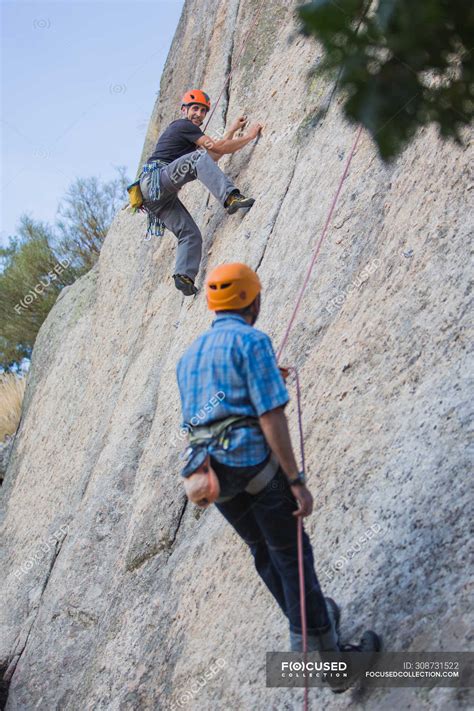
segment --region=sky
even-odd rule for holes
[[[95,176],[103,181],[116,177],[116,166],[126,166],[128,177],[134,179],[148,124],[159,88],[161,73],[185,0],[60,0],[56,2],[1,0],[2,23],[1,78],[1,203],[0,244],[6,245],[9,235],[14,235],[21,215],[26,212],[36,219],[54,223],[59,201],[75,178]]]

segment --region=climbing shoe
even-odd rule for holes
[[[195,295],[198,291],[194,284],[193,280],[186,275],[176,274],[173,277],[175,283],[175,287],[179,290],[186,296]]]
[[[236,191],[229,194],[225,202],[224,206],[227,210],[228,214],[234,214],[238,209],[245,208],[251,208],[255,201],[253,198],[245,198],[240,192]]]
[[[339,649],[341,653],[340,659],[344,661],[344,653],[363,653],[362,664],[357,665],[357,658],[352,657],[354,664],[352,664],[348,678],[339,680],[334,680],[328,679],[327,683],[330,687],[333,693],[342,693],[353,687],[359,678],[363,678],[364,673],[374,666],[376,659],[376,654],[380,651],[382,646],[380,637],[374,631],[368,630],[362,635],[360,644],[356,645],[352,644],[339,644]]]

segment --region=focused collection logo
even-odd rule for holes
[[[348,664],[343,661],[312,661],[308,660],[306,661],[281,661],[281,676],[290,678],[302,676],[317,677],[323,678],[328,676],[333,677],[335,676],[339,678],[347,677]]]

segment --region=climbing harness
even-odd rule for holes
[[[226,496],[222,496],[220,490],[220,486],[218,478],[210,462],[210,455],[208,454],[201,465],[188,477],[184,478],[184,484],[185,492],[189,500],[201,507],[205,508],[210,504],[216,502],[223,503],[232,499],[234,495]],[[248,483],[244,490],[247,493],[254,495],[260,492],[274,477],[279,467],[278,459],[272,453],[268,461],[265,465]]]
[[[189,441],[190,445],[183,456],[187,456],[188,460],[182,472],[185,491],[189,500],[204,508],[215,501],[223,502],[231,499],[233,496],[220,496],[220,487],[218,478],[210,463],[210,447],[221,449],[226,452],[230,444],[230,434],[233,429],[244,426],[250,426],[259,427],[258,417],[237,415],[228,417],[212,423],[191,428],[189,435]],[[254,476],[244,489],[248,493],[257,494],[275,475],[279,465],[277,458],[272,454],[265,467]]]
[[[144,164],[140,177],[145,174],[150,174],[149,193],[149,199],[155,201],[159,200],[161,195],[160,184],[160,178],[161,170],[168,164],[165,162],[160,160],[156,160]],[[160,218],[144,205],[148,218],[148,224],[146,236],[150,235],[159,237],[163,236],[165,229],[165,224]]]
[[[164,233],[165,225],[159,217],[146,207],[140,185],[140,179],[145,173],[150,173],[149,194],[149,199],[154,201],[159,200],[161,192],[160,187],[160,178],[161,170],[168,164],[160,160],[145,163],[137,180],[128,186],[127,190],[129,194],[129,202],[133,214],[139,210],[143,210],[147,213],[148,225],[145,240],[148,240],[152,236],[162,237]]]
[[[181,473],[182,477],[189,477],[202,463],[208,454],[211,447],[227,451],[230,443],[230,432],[237,427],[248,426],[252,426],[259,427],[258,418],[244,415],[234,415],[221,420],[215,421],[209,424],[193,427],[189,427],[189,446],[182,456],[188,459]]]

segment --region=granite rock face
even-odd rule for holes
[[[145,240],[145,217],[121,210],[112,224],[96,268],[62,293],[37,337],[22,417],[2,490],[3,572],[0,659],[10,681],[7,711],[108,711],[188,709],[301,709],[303,692],[265,687],[265,652],[289,649],[286,622],[256,574],[247,548],[214,508],[203,512],[186,503],[180,478],[180,408],[174,368],[185,347],[212,322],[202,290],[195,299],[184,298],[172,285],[175,237]],[[342,636],[354,641],[368,625],[381,632],[389,650],[467,650],[471,648],[467,577],[470,467],[467,446],[470,416],[468,390],[469,238],[472,234],[473,154],[468,136],[465,148],[442,143],[433,129],[423,130],[394,165],[383,166],[369,137],[362,133],[329,230],[280,361],[298,366],[302,383],[307,469],[316,509],[304,525],[312,540],[320,583],[342,605]],[[266,125],[262,138],[220,163],[243,192],[257,199],[249,214],[229,217],[198,182],[186,186],[181,197],[204,232],[204,257],[197,285],[202,286],[208,269],[223,261],[244,261],[258,270],[264,289],[259,328],[269,333],[278,349],[358,129],[343,121],[334,84],[318,75],[319,47],[296,33],[293,1],[270,0],[260,15],[258,0],[187,0],[161,81],[160,96],[152,116],[141,160],[148,156],[160,131],[177,116],[181,94],[192,85],[202,86],[215,100],[230,68],[234,74],[207,132],[214,136],[242,111]],[[335,697],[326,690],[310,690],[310,708],[376,710],[469,708],[466,690],[425,689],[354,691]],[[294,442],[298,441],[293,385],[288,411]]]

